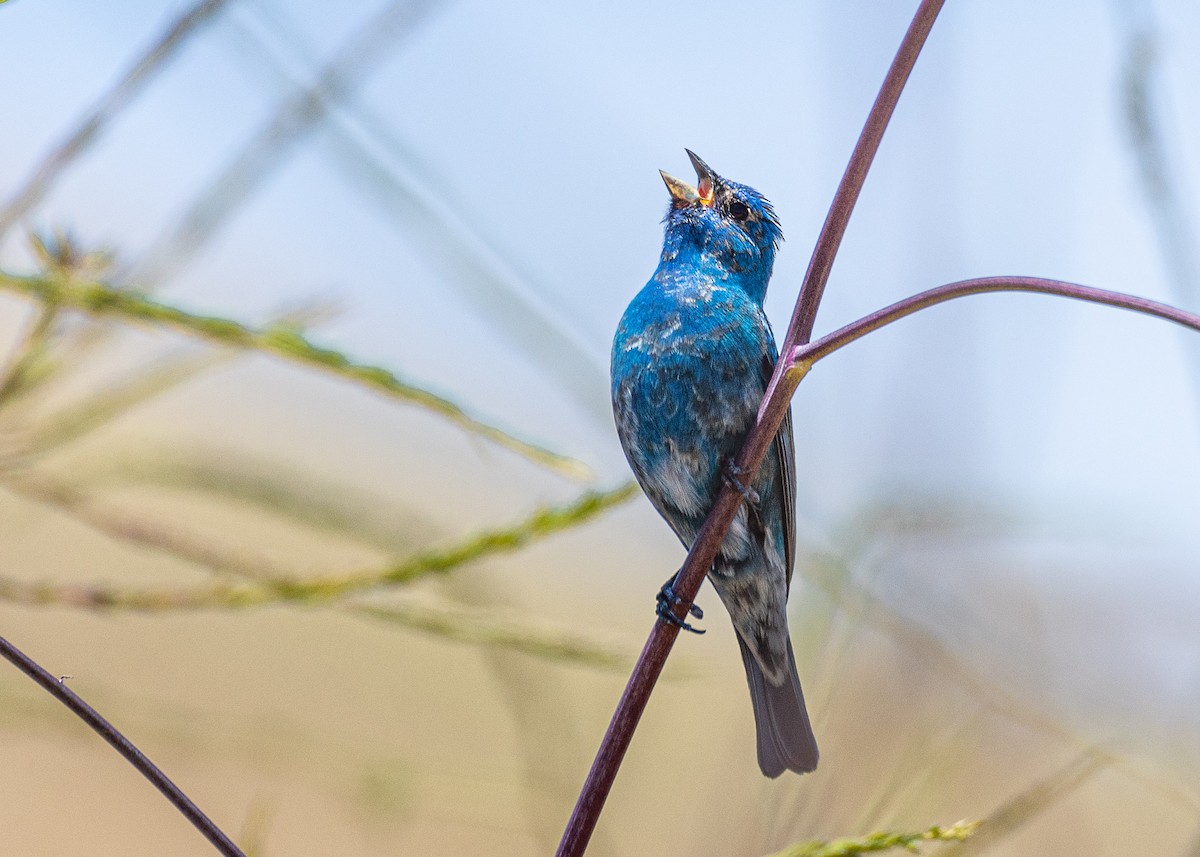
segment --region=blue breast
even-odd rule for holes
[[[689,519],[702,517],[717,489],[719,464],[735,455],[755,415],[763,390],[763,361],[775,359],[773,338],[760,304],[748,294],[737,274],[697,258],[670,258],[667,252],[654,276],[626,309],[615,337],[612,358],[612,394],[619,435],[631,465],[654,505],[680,531],[680,515]]]

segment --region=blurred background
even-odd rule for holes
[[[689,176],[684,146],[773,199],[787,234],[766,308],[781,333],[834,189],[915,2],[590,4],[232,0],[98,4],[13,0],[0,6],[5,127],[0,158],[0,630],[105,713],[255,855],[551,853],[652,617],[653,594],[684,553],[629,480],[608,412],[607,350],[621,310],[655,269],[667,196],[656,169]],[[765,781],[755,766],[750,708],[732,634],[710,588],[701,591],[709,635],[682,639],[631,748],[589,853],[763,854],[799,840],[990,819],[958,853],[1200,856],[1200,338],[1159,321],[1044,297],[991,295],[942,306],[877,333],[820,364],[796,394],[800,560],[792,590],[792,632],[823,755],[816,774]],[[928,286],[979,275],[1022,274],[1061,278],[1199,309],[1200,7],[1186,1],[1018,3],[948,2],[910,81],[852,219],[817,325],[818,335]],[[209,854],[209,846],[126,763],[13,669],[0,670],[0,841],[11,854]],[[306,582],[284,600],[277,579]]]

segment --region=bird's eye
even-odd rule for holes
[[[727,209],[728,214],[734,219],[740,222],[746,221],[749,216],[749,210],[746,204],[736,200],[729,203]]]

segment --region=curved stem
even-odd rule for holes
[[[807,343],[811,336],[820,302],[835,258],[866,177],[911,71],[940,10],[945,0],[923,0],[916,12],[877,96],[840,183],[818,238],[803,281],[800,294],[780,353],[787,353],[797,344]]]
[[[790,361],[793,367],[806,369],[816,362],[873,331],[921,310],[957,298],[993,292],[1028,292],[1045,294],[1102,304],[1158,317],[1200,332],[1200,316],[1165,304],[1140,297],[1051,279],[1015,276],[977,278],[954,282],[925,291],[879,310],[839,329],[811,343],[797,346],[790,351]]]
[[[115,727],[71,690],[62,680],[54,677],[5,638],[0,637],[0,654],[61,702],[109,743],[141,773],[226,857],[246,857],[236,844],[222,831],[147,757]]]
[[[867,172],[904,85],[944,0],[922,0],[904,37],[862,131],[815,247],[781,354],[791,354],[797,344],[807,343],[830,268]],[[580,857],[585,851],[635,729],[678,634],[678,627],[661,619],[656,622],[609,725],[560,842],[556,857]],[[741,502],[742,495],[725,483],[698,533],[674,582],[682,620],[694,599]],[[750,431],[735,464],[744,472],[756,473],[789,408],[791,395],[807,370],[803,367],[792,367],[779,360],[765,395],[755,426]]]

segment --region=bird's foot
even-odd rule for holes
[[[745,470],[741,468],[732,460],[728,460],[723,465],[721,469],[722,476],[727,483],[741,494],[748,503],[757,506],[760,501],[760,496],[755,490],[742,480],[749,475]]]
[[[659,618],[677,626],[683,630],[698,634],[706,633],[705,629],[699,629],[677,616],[674,611],[675,607],[682,603],[682,599],[675,595],[673,587],[676,578],[672,576],[664,584],[657,595],[656,613]],[[703,610],[694,603],[688,607],[688,614],[697,619],[703,619]]]

